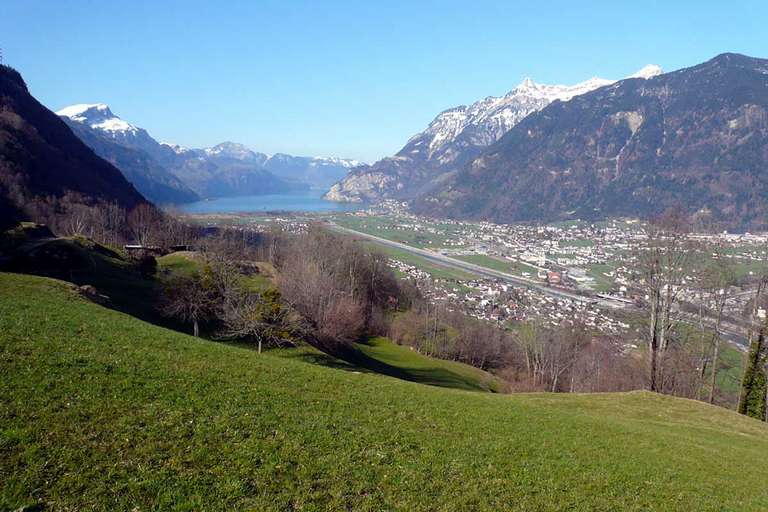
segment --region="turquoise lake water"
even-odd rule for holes
[[[220,198],[200,201],[183,205],[179,208],[186,213],[229,213],[270,211],[313,212],[355,211],[364,207],[357,203],[337,203],[322,199],[323,190],[308,190],[310,191],[287,194],[257,195]]]

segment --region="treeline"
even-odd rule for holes
[[[0,174],[0,213],[4,214],[0,220],[0,228],[6,229],[21,221],[30,221],[45,225],[58,236],[83,236],[105,245],[117,247],[130,243],[156,246],[164,250],[174,245],[188,244],[204,235],[203,231],[178,220],[174,215],[166,214],[150,203],[143,202],[127,207],[113,201],[108,201],[70,191],[60,195],[47,195],[35,194],[29,191],[20,175],[5,172]]]
[[[309,322],[317,345],[324,349],[333,351],[340,344],[349,344],[370,333],[379,333],[386,329],[389,315],[406,306],[410,299],[409,293],[396,278],[388,266],[386,258],[349,239],[340,237],[318,228],[312,228],[305,234],[281,239],[277,250],[273,255],[272,263],[278,271],[278,286],[286,301],[300,313]]]
[[[621,340],[600,335],[581,326],[568,323],[554,325],[530,322],[505,330],[490,322],[476,319],[446,304],[432,304],[411,282],[397,279],[384,256],[366,246],[318,227],[313,227],[305,234],[290,235],[276,231],[249,240],[245,231],[223,230],[200,245],[205,270],[198,276],[197,290],[179,277],[168,289],[166,295],[178,299],[178,290],[185,290],[193,300],[204,300],[209,306],[200,310],[190,304],[174,312],[190,321],[204,319],[219,326],[208,328],[215,334],[227,326],[231,334],[244,333],[242,317],[251,317],[253,325],[248,337],[268,345],[283,345],[299,338],[327,352],[343,356],[345,349],[365,336],[381,335],[428,356],[462,362],[497,374],[507,381],[509,390],[573,392],[614,391],[643,388],[642,359],[627,353]],[[236,279],[221,277],[231,274],[225,270],[233,261],[268,261],[277,270],[276,287],[269,300],[278,298],[285,309],[274,317],[273,325],[263,315],[265,305],[255,306],[260,301],[242,290]],[[259,331],[290,333],[285,337],[255,335]],[[228,286],[236,291],[237,300],[229,300]],[[203,293],[206,288],[217,292]]]
[[[745,396],[761,396],[761,413],[749,413],[765,421],[766,384],[765,348],[760,341],[768,327],[764,312],[768,305],[765,288],[768,277],[768,269],[764,268],[749,280],[738,277],[726,248],[716,243],[703,243],[690,235],[691,218],[680,209],[671,209],[645,225],[647,243],[634,249],[633,286],[641,307],[638,342],[642,348],[646,387],[650,390],[732,406],[738,401],[738,410],[757,410],[744,406]],[[753,352],[743,373],[740,391],[728,391],[721,386],[720,377],[727,364],[722,358],[728,321],[747,329],[747,342]],[[735,317],[727,317],[727,307],[730,301],[743,292],[739,285],[754,288],[745,311],[735,312]],[[757,361],[756,379],[749,376]],[[696,298],[698,308],[692,307],[691,296]],[[760,390],[744,391],[751,386]]]
[[[565,322],[555,325],[537,320],[521,323],[505,329],[489,322],[473,318],[446,305],[436,305],[423,302],[416,307],[392,318],[388,334],[390,338],[400,344],[412,347],[425,355],[458,361],[496,373],[506,381],[510,390],[519,391],[585,392],[620,391],[644,388],[642,361],[628,352],[622,340],[595,332],[577,323]]]

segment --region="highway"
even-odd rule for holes
[[[536,281],[519,276],[491,269],[471,263],[459,260],[431,251],[414,247],[409,245],[379,237],[366,233],[353,230],[331,222],[328,225],[331,230],[348,235],[371,240],[379,244],[403,250],[419,256],[439,265],[470,272],[482,277],[501,280],[515,285],[529,288],[557,298],[564,298],[579,302],[592,303],[614,309],[624,309],[628,304],[618,301],[596,297],[580,295],[564,289],[548,286]]]
[[[434,252],[347,228],[328,221],[327,228],[342,234],[370,240],[379,244],[406,251],[419,256],[433,263],[446,267],[466,271],[482,277],[504,281],[514,285],[526,287],[556,298],[564,298],[584,303],[593,303],[600,306],[612,309],[636,309],[634,306],[615,300],[593,296],[580,295],[564,289],[548,286],[533,280],[480,266],[475,264],[459,260]],[[739,327],[723,323],[721,327],[721,335],[724,340],[743,350],[747,347],[746,335]],[[698,320],[689,315],[683,315],[684,322],[694,325],[698,325]],[[707,318],[705,322],[711,327],[715,324],[712,320]]]

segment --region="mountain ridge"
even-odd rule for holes
[[[348,177],[333,186],[325,196],[327,199],[344,202],[376,201],[384,198],[409,199],[419,195],[441,180],[442,176],[463,166],[528,115],[557,100],[566,101],[586,92],[615,83],[611,80],[595,77],[573,85],[559,85],[539,84],[528,78],[502,96],[488,96],[469,105],[461,105],[444,110],[433,119],[425,130],[412,136],[401,150],[393,156],[382,159],[370,166],[362,166],[351,171]],[[649,64],[634,74],[649,77],[661,72],[661,67]]]
[[[158,143],[146,130],[124,120],[113,113],[109,105],[102,103],[81,103],[62,108],[57,113],[84,141],[98,153],[121,169],[128,179],[156,202],[182,203],[209,197],[289,192],[310,187],[326,187],[346,175],[348,169],[357,165],[358,161],[334,157],[305,157],[282,154],[268,155],[255,151],[243,144],[227,141],[202,149],[188,148],[169,142]]]
[[[768,166],[768,61],[726,52],[700,64],[647,79],[629,78],[577,97],[568,102],[555,102],[530,115],[439,187],[414,201],[416,212],[505,222],[562,220],[572,218],[602,218],[610,216],[653,216],[670,207],[683,207],[692,213],[718,220],[734,230],[766,226],[768,177],[764,171]]]
[[[100,156],[116,166],[123,174],[141,193],[157,204],[171,203],[181,203],[199,200],[200,196],[153,158],[147,148],[153,140],[146,131],[122,120],[113,114],[106,104],[80,104],[70,106],[55,113],[65,122],[80,139]]]
[[[147,201],[125,178],[117,168],[97,155],[73,133],[63,121],[34,98],[30,93],[20,73],[8,66],[0,65],[0,194],[4,212],[10,212],[14,220],[41,215],[44,209],[48,214],[55,208],[50,199],[60,200],[63,196],[71,196],[70,201],[91,205],[101,202],[113,202],[126,209],[131,209]]]

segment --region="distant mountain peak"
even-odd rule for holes
[[[534,89],[538,88],[538,84],[529,77],[527,77],[523,79],[523,81],[514,89],[517,90],[521,90]]]
[[[115,202],[124,208],[129,209],[146,202],[145,198],[131,185],[116,167],[98,156],[78,138],[65,121],[46,108],[30,95],[20,74],[9,67],[0,65],[0,162],[0,183],[6,183],[9,177],[23,185],[19,193],[7,195],[4,189],[0,195],[0,207],[5,215],[9,214],[34,218],[44,212],[35,207],[25,211],[36,199],[54,196],[59,197],[70,192],[76,193],[75,202],[92,205],[98,201]]]
[[[648,64],[633,74],[628,76],[627,78],[639,78],[648,79],[663,74],[663,71],[661,67],[655,64]]]
[[[315,156],[311,157],[313,161],[318,162],[325,164],[329,164],[336,165],[349,169],[363,165],[367,165],[359,160],[336,157]]]
[[[746,63],[751,62],[763,59],[757,59],[750,57],[746,55],[733,52],[726,52],[718,55],[712,58],[709,62],[726,64],[729,63]]]
[[[488,96],[469,105],[463,105],[447,109],[436,116],[425,130],[411,137],[403,148],[393,157],[385,158],[368,167],[356,169],[343,180],[332,187],[325,197],[339,201],[374,201],[387,197],[408,198],[423,187],[429,187],[432,180],[439,180],[441,175],[454,170],[473,158],[486,147],[495,142],[524,118],[557,100],[565,102],[575,97],[615,83],[615,80],[596,77],[571,85],[537,83],[531,77],[525,77],[522,82],[503,96]],[[661,67],[649,64],[631,76],[637,78],[647,78],[661,74]]]
[[[648,65],[627,79],[596,90],[570,102],[558,102],[530,115],[488,148],[428,188],[421,187],[412,203],[416,213],[502,222],[539,221],[620,217],[652,217],[673,206],[691,212],[708,211],[711,219],[729,229],[766,229],[768,213],[768,132],[765,121],[768,117],[768,60],[725,53],[701,64],[663,74],[659,66]]]
[[[525,78],[520,84],[505,95],[505,98],[524,97],[534,100],[545,100],[549,102],[556,100],[567,101],[576,96],[606,85],[613,83],[613,81],[597,77],[593,77],[585,81],[572,85],[555,85],[538,83],[529,78]]]
[[[578,95],[586,93],[603,86],[612,84],[617,81],[596,76],[594,76],[584,81],[572,85],[546,84],[538,83],[529,77],[527,77],[517,86],[508,93],[505,97],[519,95],[523,95],[545,99],[552,101],[556,99],[563,101],[567,101]],[[662,68],[654,64],[649,64],[625,78],[651,78],[663,73]],[[495,98],[490,97],[485,99],[495,99]]]
[[[166,142],[160,142],[160,146],[165,146],[171,149],[175,154],[180,155],[186,153],[190,151],[187,147],[174,143]]]
[[[101,103],[94,103],[90,104],[85,103],[81,104],[75,104],[66,107],[55,113],[58,115],[71,118],[78,117],[84,117],[92,113],[106,113],[110,117],[114,117],[108,105]]]
[[[58,116],[67,118],[75,122],[88,125],[91,128],[105,132],[132,134],[138,133],[139,129],[133,125],[121,119],[112,112],[108,105],[101,103],[95,103],[91,104],[77,104],[66,107],[56,112]]]
[[[222,157],[231,158],[239,160],[248,160],[255,159],[264,160],[266,159],[266,155],[254,152],[247,146],[243,144],[229,141],[225,141],[212,147],[206,148],[203,150],[207,156]]]
[[[700,71],[705,70],[725,70],[731,68],[739,68],[752,70],[764,74],[768,74],[768,59],[764,59],[756,58],[741,54],[735,53],[723,53],[695,67]]]

